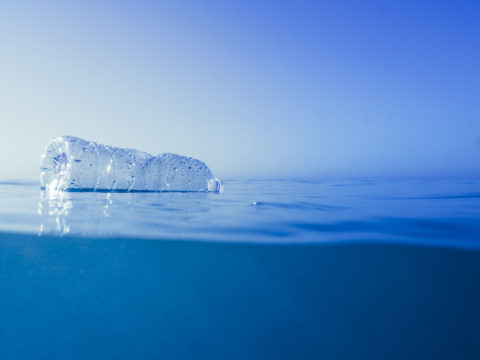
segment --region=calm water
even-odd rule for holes
[[[480,248],[480,180],[352,180],[346,181],[226,181],[224,194],[204,193],[140,193],[46,192],[39,189],[37,183],[6,182],[0,183],[0,230],[45,235],[105,237],[119,236],[138,238],[155,238],[278,243],[362,241],[399,242],[443,246]]]
[[[224,194],[198,193],[95,193],[89,192],[45,193],[35,184],[19,182],[0,183],[0,354],[2,359],[396,359],[480,359],[480,180],[461,180],[242,181],[226,181]]]

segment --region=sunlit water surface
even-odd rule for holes
[[[249,181],[226,180],[224,193],[181,193],[177,192],[149,193],[69,192],[48,192],[40,189],[37,183],[6,181],[0,183],[0,231],[46,235],[94,237],[115,237],[200,240],[233,242],[300,243],[349,241],[399,242],[458,247],[480,247],[480,181],[473,179],[452,180],[391,179],[387,180],[358,180],[298,181],[291,180]]]

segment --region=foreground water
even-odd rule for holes
[[[480,329],[480,181],[452,180],[249,181],[226,181],[224,194],[198,193],[45,193],[34,183],[4,182],[0,185],[0,352],[4,359],[405,359],[480,359],[479,335]]]
[[[104,237],[118,236],[140,238],[153,238],[280,243],[352,241],[368,241],[413,243],[421,245],[480,248],[480,180],[366,180],[330,181],[225,181],[225,193],[177,193],[44,192],[40,190],[37,183],[7,182],[0,183],[0,230],[43,235],[66,235]]]

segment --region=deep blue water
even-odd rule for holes
[[[0,353],[4,359],[336,359],[426,359],[480,358],[480,181],[473,179],[419,180],[388,180],[270,181],[225,181],[225,193],[109,193],[75,192],[45,193],[34,183],[14,181],[0,183]]]

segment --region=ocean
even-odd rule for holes
[[[319,181],[295,180],[225,180],[223,193],[141,192],[45,192],[36,182],[0,181],[0,353],[2,359],[441,359],[480,359],[480,179],[332,179]]]

